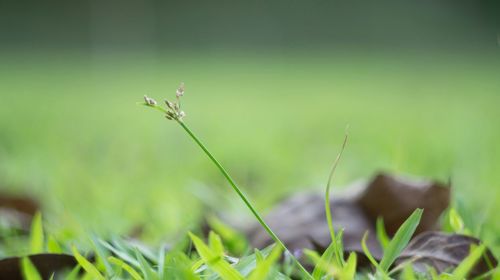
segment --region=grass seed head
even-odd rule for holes
[[[180,98],[184,95],[185,90],[184,83],[181,83],[179,87],[176,91],[176,102],[172,102],[165,99],[166,108],[157,106],[157,102],[153,99],[145,95],[144,98],[146,106],[154,107],[159,110],[165,113],[165,117],[169,120],[173,120],[180,121],[186,116],[185,112],[181,110],[180,102]]]

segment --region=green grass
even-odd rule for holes
[[[145,93],[156,98],[172,96],[180,80],[186,82],[186,94],[184,98],[185,120],[200,136],[263,212],[280,197],[295,190],[313,188],[322,191],[331,163],[341,145],[346,124],[350,124],[350,139],[336,176],[336,186],[370,175],[381,169],[418,175],[444,180],[452,177],[457,205],[467,227],[478,233],[498,251],[500,224],[494,215],[499,211],[500,154],[499,108],[500,98],[500,58],[498,53],[467,52],[459,53],[429,52],[396,53],[330,52],[216,52],[207,53],[174,52],[153,54],[137,53],[41,53],[35,54],[1,53],[0,78],[0,179],[2,189],[31,193],[41,198],[44,204],[45,225],[51,234],[85,239],[83,232],[94,231],[100,234],[125,233],[138,224],[146,226],[146,240],[154,242],[175,237],[194,225],[201,212],[200,197],[213,197],[222,208],[235,206],[246,216],[243,204],[237,201],[218,172],[178,128],[136,104]],[[14,251],[26,252],[29,248],[15,248]]]

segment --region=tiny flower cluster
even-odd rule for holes
[[[176,102],[172,102],[167,100],[165,100],[166,108],[162,108],[158,106],[157,101],[145,95],[144,97],[145,103],[144,105],[157,108],[166,113],[165,117],[169,120],[174,120],[181,121],[184,116],[185,118],[185,112],[181,110],[180,99],[184,94],[185,90],[184,83],[181,83],[181,84],[176,91]]]

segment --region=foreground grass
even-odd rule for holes
[[[235,235],[233,230],[217,221],[219,225],[213,228],[221,235],[210,231],[207,243],[189,231],[189,242],[180,242],[171,247],[149,248],[134,240],[115,237],[109,240],[105,240],[92,236],[87,237],[92,249],[83,255],[75,245],[71,246],[71,255],[65,255],[76,259],[76,265],[51,275],[51,279],[132,279],[136,280],[151,279],[190,279],[194,280],[205,279],[243,280],[278,279],[312,279],[316,280],[329,279],[349,280],[354,279],[426,279],[441,280],[450,279],[459,280],[466,279],[474,265],[481,259],[486,248],[484,244],[471,247],[469,255],[455,268],[440,274],[431,269],[427,273],[415,272],[409,262],[393,267],[393,263],[407,245],[417,226],[423,213],[422,209],[416,209],[401,226],[384,247],[384,254],[380,262],[375,261],[365,243],[368,231],[362,241],[363,251],[373,265],[373,271],[358,265],[357,257],[360,253],[351,252],[346,260],[339,263],[335,252],[342,243],[341,239],[331,244],[321,256],[315,251],[306,250],[305,255],[310,260],[302,259],[311,265],[312,273],[306,278],[300,275],[295,261],[289,262],[291,255],[283,254],[283,246],[276,244],[261,250],[248,248],[244,239]],[[69,252],[67,243],[60,244],[53,238],[45,239],[41,217],[38,213],[33,220],[30,239],[30,254],[38,254],[42,252],[49,252],[45,256],[45,266],[54,265],[55,261],[50,258]],[[42,279],[42,276],[28,257],[21,257],[18,263],[24,279],[31,280]],[[238,258],[230,255],[235,252],[224,247],[229,244],[246,246],[246,252]],[[497,279],[500,275],[499,270],[493,270],[473,279]],[[225,240],[221,239],[220,235],[227,236]],[[282,257],[283,262],[277,261]]]
[[[368,176],[380,168],[444,179],[452,176],[455,187],[456,204],[467,224],[498,250],[499,223],[494,215],[498,210],[500,171],[496,159],[500,156],[498,123],[500,82],[497,78],[500,66],[498,54],[479,54],[472,56],[436,53],[409,54],[319,53],[313,55],[300,53],[255,55],[214,53],[210,54],[127,54],[104,56],[54,54],[31,56],[4,54],[0,68],[0,183],[15,191],[25,191],[42,198],[48,218],[47,227],[57,236],[86,239],[85,231],[91,229],[104,236],[114,233],[125,233],[137,225],[144,225],[144,239],[155,243],[163,239],[170,239],[194,224],[201,210],[200,197],[204,197],[204,203],[227,209],[242,209],[219,197],[231,197],[218,174],[174,128],[161,129],[163,120],[149,117],[142,108],[134,106],[138,93],[168,93],[181,81],[186,81],[194,98],[189,101],[190,121],[257,203],[257,208],[263,209],[284,194],[309,185],[321,185],[341,140],[345,125],[350,124],[350,144],[337,177],[337,185]],[[2,250],[4,255],[26,252],[27,248],[19,246]]]

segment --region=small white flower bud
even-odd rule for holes
[[[147,97],[149,96],[144,95],[144,99],[146,104],[150,106],[156,106],[157,104],[157,103],[154,99]]]
[[[184,95],[185,89],[184,83],[181,83],[179,87],[176,91],[176,97],[180,97]]]

